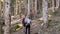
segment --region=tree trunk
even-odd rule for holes
[[[24,0],[24,7],[25,9],[24,14],[27,15],[27,0]]]
[[[56,12],[56,15],[59,16],[60,16],[60,0],[59,0],[58,4],[59,4],[58,8]]]
[[[56,7],[59,7],[59,0],[56,0]]]
[[[48,22],[48,9],[47,11],[48,7],[48,3],[47,0],[43,0],[42,5],[43,17],[43,22],[46,23]]]
[[[1,0],[0,1],[0,18],[1,16]]]
[[[19,14],[21,18],[21,0],[20,0],[19,7]]]
[[[4,34],[11,34],[11,30],[10,32],[11,28],[11,10],[10,12],[11,6],[11,0],[4,0],[4,6],[5,4],[4,9],[4,13],[5,25]]]
[[[2,18],[1,13],[2,15],[1,8],[1,0],[0,2],[0,34],[2,34],[2,21],[1,16]]]
[[[30,14],[30,0],[28,0],[28,11],[27,15],[29,18]]]
[[[15,15],[17,15],[17,11],[18,7],[17,2],[19,0],[16,0],[16,3],[15,7],[16,5],[15,11]]]
[[[14,11],[14,16],[17,16],[18,6],[17,1],[19,0],[15,0]]]
[[[30,8],[31,6],[30,18],[33,19],[34,17],[33,5],[33,0],[31,0],[31,4]]]
[[[59,5],[58,10],[60,13],[60,0],[59,1]]]
[[[35,11],[34,18],[38,17],[37,16],[37,0],[35,0]]]
[[[56,12],[54,10],[54,0],[52,0],[52,12]]]
[[[60,0],[59,1],[59,9],[60,7]]]
[[[57,2],[59,8],[59,0]]]
[[[58,11],[60,11],[60,0],[59,1]]]
[[[33,9],[33,0],[31,0],[32,6],[31,8]]]

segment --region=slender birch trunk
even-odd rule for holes
[[[20,0],[19,7],[19,14],[21,18],[21,0]]]
[[[17,15],[17,11],[18,7],[17,2],[19,0],[16,0],[16,6],[15,11],[16,9],[15,15]]]
[[[10,7],[11,3],[11,0],[4,0],[4,13],[5,25],[4,34],[11,34],[11,30],[10,32],[11,28],[11,10],[10,12],[11,6]]]
[[[27,15],[29,18],[30,14],[30,0],[28,0],[28,11]]]
[[[59,0],[55,0],[57,1],[57,5],[59,8]]]
[[[31,0],[31,9],[30,16],[32,20],[34,17],[33,5],[33,0]]]
[[[14,17],[15,15],[16,8],[15,5],[16,7],[15,3],[17,2],[14,2]]]
[[[56,12],[54,10],[54,0],[52,0],[52,12]]]
[[[2,17],[1,14],[2,16],[1,7],[1,0],[0,2],[0,34],[2,34]]]
[[[37,15],[37,0],[35,0],[35,12],[34,16],[36,19]]]
[[[46,23],[48,22],[48,4],[47,0],[42,0],[43,2],[42,1],[42,5],[43,17],[43,22]]]
[[[59,0],[59,4],[58,11],[60,14],[60,0]]]
[[[57,11],[58,15],[57,13],[58,17],[60,14],[60,0],[59,1],[59,5]]]
[[[59,1],[59,9],[60,7],[60,0]]]
[[[24,5],[25,9],[24,14],[27,15],[27,0],[24,0]]]
[[[32,9],[33,7],[33,0],[31,0],[32,4]]]
[[[0,1],[0,18],[1,16],[1,0]]]
[[[17,2],[19,0],[15,0],[14,11],[14,16],[16,16],[17,15],[17,11],[18,7]]]

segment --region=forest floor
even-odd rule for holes
[[[38,17],[35,21],[34,19],[33,22],[31,25],[31,32],[30,30],[31,34],[60,34],[60,16],[58,16],[54,14],[55,15],[51,15],[53,16],[48,19],[50,20],[46,26],[48,27],[46,28],[43,27],[45,26],[41,27],[42,20],[41,22],[39,19]],[[14,34],[25,34],[24,30],[24,26],[23,28],[17,31],[11,33]],[[57,12],[57,14],[58,14],[58,13]],[[59,14],[60,14],[60,13],[59,12]]]
[[[32,23],[31,28],[31,34],[39,34],[37,33],[42,34],[60,34],[60,16],[52,16],[50,19],[52,20],[48,22],[50,23],[47,24],[47,28],[42,27],[41,29],[41,21],[37,20],[33,20],[34,23]],[[24,29],[23,27],[21,30],[11,33],[13,34],[25,34]]]
[[[34,21],[35,22],[31,24],[31,31],[30,29],[31,33],[32,34],[38,33],[38,32],[40,28],[40,22]],[[11,33],[13,34],[25,34],[24,29],[24,28],[16,32]]]
[[[57,15],[53,16],[50,18],[52,20],[48,22],[47,27],[48,28],[41,27],[43,28],[41,28],[39,33],[42,34],[60,34],[60,16],[55,16]]]

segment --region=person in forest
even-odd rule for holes
[[[30,34],[30,29],[31,19],[28,18],[30,17],[24,16],[22,20],[22,23],[24,27],[26,27],[26,34],[28,33],[29,34]]]

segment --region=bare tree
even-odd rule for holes
[[[55,0],[57,1],[57,5],[59,8],[59,0]]]
[[[1,13],[2,15],[1,8],[1,0],[0,1],[0,34],[2,34],[2,18]]]
[[[24,7],[25,9],[24,14],[27,15],[27,0],[24,0]]]
[[[20,0],[19,7],[19,14],[21,18],[21,0]]]
[[[60,0],[59,1],[58,12],[60,12]]]
[[[4,13],[5,25],[4,34],[11,34],[11,30],[10,32],[11,28],[11,10],[10,12],[11,6],[11,0],[4,0]]]
[[[1,0],[0,1],[0,18],[1,16]]]
[[[35,13],[34,17],[37,17],[37,0],[35,0]]]
[[[33,0],[31,0],[31,3],[32,7],[31,7],[33,10]]]
[[[48,9],[47,11],[48,7],[48,3],[47,0],[43,0],[42,5],[43,17],[43,22],[46,23],[48,22]]]
[[[54,10],[54,0],[52,0],[52,12],[56,12]]]
[[[59,1],[59,9],[60,7],[60,0]]]
[[[34,4],[34,0],[31,0],[30,5],[30,12],[31,10],[30,15],[31,19],[34,19],[34,15],[35,17],[34,13],[35,9]]]
[[[19,0],[16,0],[16,4],[15,7],[16,5],[15,11],[15,15],[17,15],[18,7],[17,1]]]
[[[14,15],[15,17],[18,13],[17,14],[18,8],[18,0],[15,0],[14,9]]]
[[[1,16],[1,0],[0,1],[0,18]]]
[[[30,14],[30,0],[28,0],[28,11],[27,15],[29,18]]]

